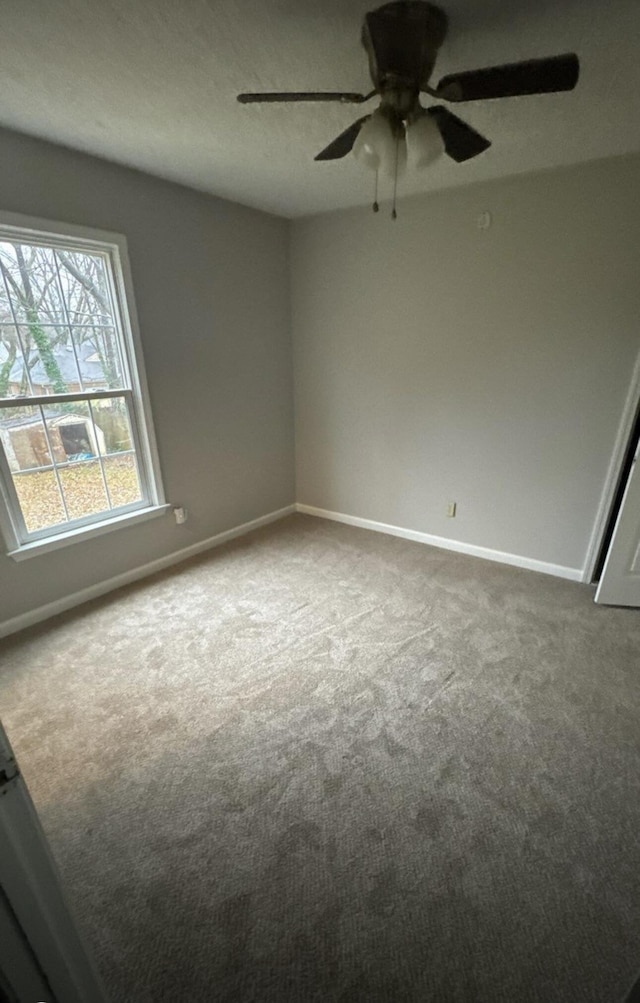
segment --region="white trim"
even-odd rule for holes
[[[130,357],[124,360],[129,370],[133,392],[134,426],[131,430],[138,449],[145,460],[145,479],[151,502],[159,506],[166,502],[156,436],[152,416],[152,411],[136,304],[134,296],[133,283],[127,240],[124,235],[116,234],[114,259],[118,267],[112,268],[107,277],[115,283],[116,302],[124,332],[124,349],[128,356],[132,351],[134,366]],[[140,459],[137,467],[140,471]]]
[[[550,575],[573,581],[582,581],[583,577],[582,569],[572,568],[553,564],[515,554],[500,551],[397,526],[297,503],[295,507],[297,512],[395,536],[452,551]]]
[[[160,516],[165,514],[171,507],[167,502],[166,504],[138,509],[108,518],[101,522],[88,524],[53,536],[45,537],[23,545],[15,550],[8,552],[8,556],[15,561],[19,562],[68,545],[72,543],[81,541]]]
[[[99,243],[117,243],[123,236],[118,232],[71,223],[2,210],[0,210],[0,222],[2,226],[19,230],[23,233],[28,233],[31,238],[36,241],[46,235],[51,235],[62,239],[70,237],[85,244],[89,247],[98,248]]]
[[[0,800],[0,889],[11,908],[14,923],[29,951],[32,966],[39,969],[50,989],[43,996],[19,995],[20,1000],[54,1000],[66,1003],[108,1003],[107,995],[67,904],[59,873],[28,791],[15,760],[6,735],[0,723],[0,757],[18,772],[3,788]],[[3,950],[2,967],[9,976],[18,958],[8,958]]]
[[[0,623],[0,637],[7,636],[185,560],[296,512],[387,534],[445,549],[578,582],[583,580],[583,570],[553,564],[526,557],[358,517],[296,503],[270,513],[138,567]]]
[[[138,580],[234,539],[295,512],[297,507],[293,504],[267,514],[157,559],[138,567],[0,623],[0,637],[7,636]]]
[[[591,583],[605,532],[608,522],[624,459],[640,402],[640,352],[637,357],[619,425],[600,500],[584,563],[583,582]]]
[[[103,257],[108,263],[106,275],[118,338],[119,353],[127,386],[110,395],[128,398],[127,410],[133,442],[138,476],[145,503],[144,511],[159,509],[167,504],[163,485],[159,456],[153,423],[128,251],[127,239],[124,234],[7,212],[0,210],[0,230],[15,231],[16,236],[44,246],[66,246],[71,243]],[[18,550],[24,550],[39,540],[27,532],[11,478],[4,464],[0,464],[0,530],[14,559]],[[43,538],[64,542],[71,539],[73,531],[65,533],[63,524],[62,533],[53,528]],[[38,398],[38,405],[47,404],[49,397],[44,395]],[[89,400],[89,392],[70,396]],[[101,528],[104,522],[99,517],[97,522]],[[117,515],[113,520],[114,525],[118,524]],[[91,399],[100,395],[91,394]]]

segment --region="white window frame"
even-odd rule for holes
[[[169,509],[163,490],[158,451],[153,425],[136,311],[126,237],[118,233],[51,221],[0,211],[0,237],[52,247],[70,247],[107,257],[110,265],[106,270],[119,325],[119,337],[125,380],[130,389],[105,390],[20,398],[20,406],[124,397],[130,399],[129,415],[142,497],[141,502],[29,533],[26,528],[4,450],[0,446],[0,529],[6,541],[9,556],[18,561],[163,514]]]

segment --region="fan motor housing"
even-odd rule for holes
[[[448,17],[439,7],[424,0],[395,0],[366,13],[360,39],[367,54],[374,89],[370,94],[336,91],[245,93],[237,96],[241,103],[265,102],[336,101],[343,103],[363,104],[378,93],[381,103],[375,111],[356,120],[316,156],[315,160],[335,160],[346,156],[354,147],[364,123],[380,113],[390,126],[392,136],[403,138],[406,125],[414,132],[414,125],[429,116],[439,132],[444,145],[444,152],[456,162],[461,163],[479,155],[491,146],[491,142],[441,104],[425,108],[421,105],[420,95],[422,91],[438,101],[453,102],[480,101],[525,95],[552,94],[573,90],[578,81],[580,69],[578,56],[571,52],[541,59],[534,59],[445,75],[434,88],[430,82],[438,52],[447,34]]]
[[[423,0],[396,0],[368,13],[365,17],[362,32],[362,43],[368,56],[370,73],[374,86],[383,95],[389,91],[408,91],[416,95],[429,84],[438,51],[446,36],[448,24],[447,15],[438,7]]]

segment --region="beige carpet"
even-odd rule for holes
[[[69,894],[115,1002],[138,1003],[217,1001],[429,1001],[607,1003],[621,998],[640,968],[640,614],[594,606],[587,587],[301,516],[296,516],[3,643],[0,708],[63,873]]]

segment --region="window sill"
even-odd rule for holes
[[[8,552],[8,556],[18,562],[64,547],[72,543],[86,540],[109,532],[113,530],[126,527],[164,515],[170,508],[170,504],[162,504],[142,509],[63,533],[57,534],[56,536],[28,543]]]

